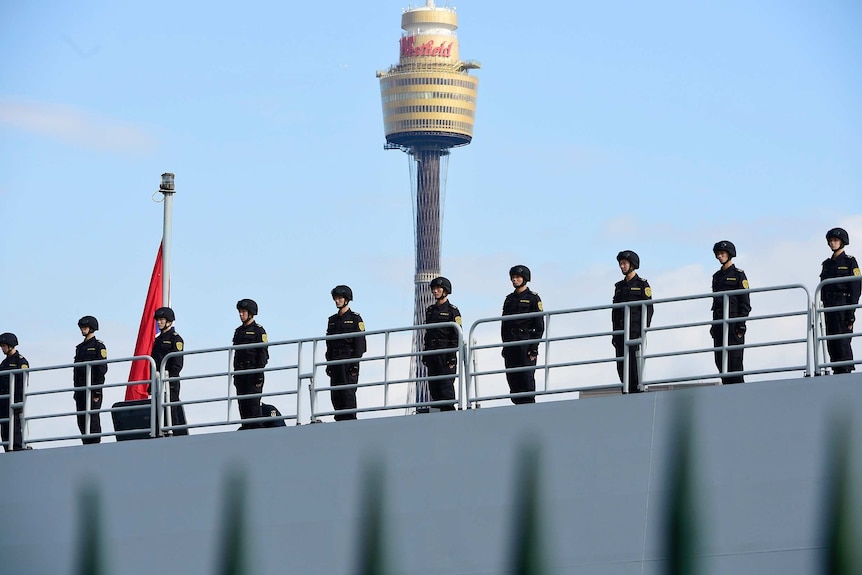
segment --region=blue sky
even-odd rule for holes
[[[172,3],[56,2],[47,4],[8,0],[0,4],[0,199],[5,247],[0,330],[16,332],[32,364],[66,363],[80,337],[75,321],[84,314],[96,315],[111,356],[131,355],[161,230],[162,207],[151,200],[164,170],[176,173],[171,301],[188,348],[227,345],[238,321],[234,302],[249,296],[260,303],[259,319],[274,340],[321,335],[333,306],[328,291],[339,282],[351,285],[368,329],[402,326],[413,321],[413,229],[407,156],[385,149],[377,71],[397,62],[403,0],[366,3]],[[715,265],[710,246],[719,239],[733,240],[753,286],[801,283],[814,287],[826,249],[823,233],[837,224],[850,230],[850,254],[862,241],[862,35],[862,5],[853,1],[595,3],[559,1],[529,5],[458,2],[460,56],[482,62],[474,141],[451,154],[443,228],[442,266],[467,323],[497,314],[510,287],[506,270],[517,262],[529,265],[547,310],[608,303],[619,274],[614,257],[622,248],[638,251],[656,297],[707,292]]]

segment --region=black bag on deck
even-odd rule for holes
[[[262,403],[261,406],[261,417],[279,417],[282,415],[276,407],[268,404]],[[262,426],[267,428],[272,427],[286,427],[286,424],[284,420],[273,420],[273,421],[262,422]]]
[[[143,430],[139,433],[123,434],[118,434],[116,438],[119,441],[138,439],[146,439],[150,438],[149,430],[151,425],[151,403],[150,399],[142,399],[144,400],[125,401],[116,403],[111,406],[115,409],[126,407],[121,411],[112,411],[112,415],[114,430],[118,432],[136,430]]]

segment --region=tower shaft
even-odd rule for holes
[[[441,210],[441,158],[448,156],[448,150],[432,146],[417,146],[410,149],[411,161],[415,163],[415,200],[416,204],[414,228],[415,234],[414,317],[414,325],[424,324],[426,308],[434,302],[429,286],[431,280],[440,275],[441,236],[440,232]],[[419,401],[426,401],[430,399],[426,382],[420,382],[415,385],[414,400]],[[422,378],[427,376],[427,371],[421,361],[415,360],[411,363],[411,377]],[[422,331],[414,331],[412,345],[413,352],[422,349]]]
[[[440,274],[441,171],[445,175],[446,163],[440,160],[448,157],[449,149],[472,142],[478,81],[467,72],[480,67],[477,62],[460,60],[457,34],[457,16],[453,8],[437,8],[432,0],[427,0],[424,7],[409,8],[403,12],[401,26],[404,32],[399,41],[399,63],[376,74],[380,80],[386,148],[401,150],[411,155],[411,171],[415,171],[415,229],[414,326],[424,323],[426,308],[434,302],[429,287],[429,282]],[[427,374],[424,365],[414,356],[411,366],[411,377],[418,379],[412,396],[407,401],[428,401],[427,382],[422,380]],[[418,330],[413,335],[413,352],[422,351],[422,332]]]

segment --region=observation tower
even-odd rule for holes
[[[402,14],[398,64],[376,74],[380,82],[386,149],[398,149],[408,154],[414,210],[415,258],[414,297],[414,325],[423,324],[425,310],[433,301],[429,288],[430,281],[440,274],[440,257],[441,191],[444,195],[450,148],[470,144],[473,135],[478,81],[468,70],[480,68],[479,62],[460,60],[457,34],[457,16],[454,8],[436,7],[433,0],[427,0],[424,7],[408,7]],[[426,376],[424,365],[415,358],[411,363],[411,376],[419,378]],[[427,382],[415,385],[415,400],[428,401]],[[421,331],[415,331],[413,338],[413,351],[422,350]]]

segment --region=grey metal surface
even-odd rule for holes
[[[662,512],[669,490],[666,480],[667,440],[675,409],[689,398],[694,424],[696,513],[700,523],[702,573],[709,575],[813,574],[822,546],[820,526],[827,439],[836,415],[843,410],[854,418],[852,460],[857,478],[862,476],[862,374],[700,388],[415,416],[39,450],[0,455],[0,513],[4,531],[0,541],[0,572],[18,574],[73,573],[79,527],[77,501],[83,485],[96,485],[101,497],[108,574],[213,574],[220,541],[227,474],[237,468],[246,476],[251,573],[349,574],[355,571],[362,473],[369,461],[381,461],[384,469],[387,552],[392,572],[412,575],[501,573],[507,571],[514,506],[515,471],[521,446],[531,443],[540,448],[542,547],[551,573],[608,575],[659,574],[662,566]]]

